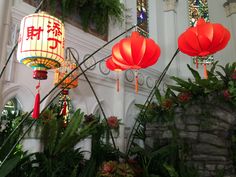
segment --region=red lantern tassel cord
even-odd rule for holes
[[[135,71],[135,92],[137,95],[138,91],[138,73],[139,72]]]
[[[120,82],[119,73],[117,71],[116,78],[116,82],[117,92],[119,92],[120,88]]]
[[[204,65],[204,78],[207,79],[208,79],[208,76],[206,62]]]
[[[196,69],[198,69],[198,64],[199,66],[198,59],[196,57],[195,61],[196,65]]]
[[[32,118],[37,119],[39,118],[40,106],[40,95],[39,91],[40,85],[40,80],[38,84],[36,87],[36,88],[38,91],[38,92],[35,97],[34,109],[33,110]]]

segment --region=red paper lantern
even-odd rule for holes
[[[112,57],[110,57],[110,58],[106,60],[106,64],[107,68],[113,71],[121,71],[125,70],[125,69],[114,63]]]
[[[205,20],[203,19],[198,19],[196,27],[191,27],[179,36],[178,42],[179,50],[184,53],[190,56],[205,56],[213,54],[220,50],[222,50],[227,44],[230,38],[230,33],[225,27],[220,24],[214,24],[209,22],[205,22]]]
[[[127,38],[123,39],[112,48],[112,59],[114,63],[122,68],[127,69],[139,69],[146,68],[156,63],[160,55],[160,49],[159,47],[152,39],[146,38],[142,36],[137,32],[132,32],[131,38]]]
[[[115,65],[119,66],[122,70],[130,69],[134,69],[136,70],[146,68],[156,63],[160,55],[160,48],[152,39],[146,38],[142,36],[137,32],[132,32],[131,37],[123,39],[112,47],[112,57],[111,59]],[[138,75],[136,71],[136,93],[138,89]]]
[[[191,27],[189,28],[183,33],[179,36],[178,41],[178,46],[180,51],[190,56],[206,58],[207,60],[207,56],[211,55],[222,49],[226,47],[230,38],[230,33],[225,27],[220,24],[214,24],[209,22],[205,22],[205,20],[203,19],[199,19],[195,27]],[[204,73],[206,79],[207,77],[206,62],[205,64],[204,62]]]

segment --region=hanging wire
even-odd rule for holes
[[[4,72],[12,56],[18,45],[18,42],[16,42],[10,53],[10,54],[7,59],[1,71],[0,75],[0,79],[1,79]],[[35,11],[35,13],[39,12],[39,11],[41,8],[44,2],[44,0],[41,0],[41,1]]]
[[[179,52],[179,49],[177,49],[167,66],[164,69],[159,78],[156,82],[155,85],[148,96],[144,104],[140,112],[141,117],[142,115],[144,118],[147,111],[147,107],[148,108],[155,94],[155,90],[158,88],[170,66],[176,56]],[[134,131],[139,129],[138,128],[141,126],[141,123],[137,121],[139,120],[137,118],[132,129],[128,138],[127,144],[126,147],[126,154],[127,156],[130,152],[130,149],[133,142],[135,138],[134,135],[135,134]],[[137,125],[137,129],[136,127]]]
[[[107,115],[106,117],[105,112],[94,89],[92,85],[92,84],[87,76],[87,75],[82,68],[78,61],[74,55],[71,50],[72,48],[75,51],[78,56],[79,56],[78,52],[73,48],[69,47],[69,51],[72,56],[72,57],[75,61],[79,67],[83,74],[91,89],[94,95],[97,102],[102,113],[107,125],[108,125]],[[116,147],[113,135],[111,130],[109,127],[108,131],[109,129],[109,133],[111,137],[114,148],[116,149]],[[111,56],[110,54],[109,58]]]
[[[84,70],[83,72],[79,74],[70,82],[56,94],[48,104],[47,104],[39,115],[39,116],[43,114],[44,112],[55,99],[72,83],[87,71],[94,66],[95,66],[99,63],[110,57],[111,55],[108,56],[96,62],[92,65]],[[4,164],[11,154],[15,148],[18,144],[28,132],[36,122],[36,121],[40,119],[34,119],[32,123],[28,126],[24,133],[21,135],[17,141],[13,146],[5,157],[1,162],[0,167],[1,168],[3,164]],[[32,109],[31,112],[27,114],[25,118],[23,119],[25,120],[30,116],[33,111]],[[9,139],[9,135],[6,142],[4,142],[0,149],[1,152],[2,147],[4,147],[6,143]],[[18,124],[16,128],[13,131],[15,132],[17,128],[18,129],[20,125]],[[45,100],[45,97],[44,98]],[[22,123],[21,124],[22,126]]]
[[[134,28],[139,24],[135,24],[121,33],[117,36],[112,39],[96,50],[91,54],[84,59],[80,64],[80,65],[75,68],[68,73],[62,80],[58,82],[58,84],[53,87],[44,97],[40,102],[40,104],[59,86],[68,76],[78,69],[78,68],[95,54],[114,41]],[[2,149],[10,139],[16,131],[26,120],[31,114],[33,111],[32,109],[18,124],[15,128],[8,136],[3,143],[0,148],[0,152]],[[2,162],[1,161],[0,167],[2,166],[16,146],[22,139],[25,135],[27,133],[37,120],[37,119],[32,122],[32,123],[26,130],[9,152]],[[1,72],[0,76],[0,80],[12,55],[17,47],[18,43],[16,43],[11,52]],[[85,72],[89,69],[96,65],[98,63],[106,59],[107,57],[97,62],[83,71]],[[35,12],[38,12],[40,9],[44,1],[45,0],[42,0]],[[52,99],[54,100],[65,88],[64,88]],[[79,74],[78,77],[77,77],[70,82],[67,86],[68,87],[74,80],[78,78],[81,74]],[[45,110],[49,104],[43,109],[44,110]],[[107,56],[110,57],[111,55]]]
[[[81,65],[87,61],[89,59],[95,54],[114,41],[131,30],[137,26],[137,24],[134,25],[128,29],[121,33],[117,36],[112,39],[96,50],[91,54],[86,57],[80,64]],[[0,152],[2,148],[9,140],[19,127],[23,124],[33,111],[31,109],[31,112],[27,115],[26,116],[26,117],[21,120],[15,128],[9,135],[3,143],[1,147],[0,148]],[[72,70],[60,81],[48,92],[40,102],[40,104],[59,86],[67,77],[79,68],[79,66],[78,66]],[[84,70],[87,71],[87,70],[88,69]],[[110,54],[109,57],[111,56]],[[96,65],[91,65],[94,66]],[[96,62],[95,64],[97,64]]]

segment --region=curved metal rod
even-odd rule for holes
[[[99,99],[90,81],[85,72],[83,72],[83,70],[81,66],[79,66],[80,70],[82,71],[84,76],[90,87],[92,91],[99,106],[99,109],[100,107],[102,113],[107,125],[108,125],[108,121],[103,108],[100,101],[99,100]],[[79,56],[78,52],[73,48],[69,47],[71,48],[68,49],[72,56],[75,61],[76,61],[77,65],[79,65],[79,63],[71,50],[72,49],[76,52],[78,56]],[[110,129],[111,128],[108,128],[114,148],[116,149],[116,145],[115,142],[113,135]],[[109,58],[111,56],[110,54]]]
[[[121,33],[117,36],[112,39],[102,46],[96,50],[91,54],[84,59],[80,64],[81,65],[85,62],[95,54],[111,43],[115,40],[128,32],[137,26],[137,25],[138,24],[134,25],[128,29]],[[40,102],[40,104],[57,88],[67,77],[79,68],[79,66],[78,66],[75,68],[70,72],[49,91]],[[20,122],[19,123],[11,133],[6,139],[3,144],[0,148],[1,151],[2,148],[10,138],[21,125],[22,125],[29,115],[25,115],[27,116]],[[30,114],[34,111],[32,110],[29,114]]]
[[[66,87],[61,89],[52,99],[44,108],[40,114],[39,117],[46,109],[60,94],[64,90],[72,83],[88,70],[99,63],[103,61],[107,58],[111,56],[110,55],[96,62],[92,65],[86,69],[76,77],[70,82],[66,85]],[[38,119],[35,119],[29,126],[26,130],[19,138],[17,141],[10,150],[2,162],[1,161],[0,167],[2,166],[9,157],[10,155],[18,144],[23,138],[27,132],[28,132]],[[33,111],[33,109],[24,119],[26,120]],[[0,147],[2,148],[5,144]]]
[[[147,109],[151,102],[155,94],[155,90],[158,88],[170,66],[176,56],[179,52],[179,49],[177,49],[170,61],[161,74],[159,78],[156,82],[155,85],[151,91],[149,95],[144,104],[144,106],[141,110],[140,113],[142,116],[146,116],[145,115],[147,111]],[[141,123],[138,124],[137,118],[132,129],[128,138],[126,149],[126,153],[127,157],[130,151],[130,148],[134,140],[134,136],[133,135],[135,130],[136,130],[140,127]],[[137,125],[137,129],[136,127]],[[132,136],[132,140],[131,138]]]
[[[7,59],[7,60],[4,65],[4,66],[1,71],[0,76],[0,80],[2,76],[11,58],[18,45],[18,42],[16,42],[10,53],[10,54]],[[44,0],[41,0],[40,4],[38,6],[35,11],[36,14],[41,8],[43,4]]]

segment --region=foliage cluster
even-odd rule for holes
[[[205,106],[209,103],[212,105],[207,105],[213,107],[218,104],[218,105],[222,106],[223,103],[234,110],[236,103],[236,63],[228,64],[224,67],[217,64],[217,61],[208,72],[209,77],[206,79],[201,78],[199,73],[188,65],[189,69],[193,75],[193,79],[184,80],[173,76],[171,79],[177,83],[174,85],[168,85],[162,96],[158,88],[155,92],[155,99],[147,106],[139,104],[137,106],[141,109],[145,110],[143,115],[141,113],[137,119],[138,126],[134,127],[134,140],[141,140],[142,142],[146,142],[146,130],[147,124],[156,122],[167,126],[171,132],[172,136],[172,140],[168,144],[153,148],[147,147],[140,147],[135,141],[131,142],[131,153],[133,150],[135,154],[138,154],[142,168],[146,170],[144,177],[145,176],[149,176],[153,173],[162,176],[167,176],[165,171],[168,171],[170,176],[199,176],[194,170],[186,170],[192,167],[186,167],[185,162],[186,155],[188,154],[188,148],[185,143],[179,138],[178,131],[174,123],[176,110],[182,110],[183,112],[193,105],[197,105],[203,108],[206,111],[201,113],[205,119],[200,121],[209,121],[211,115]],[[166,156],[164,160],[158,159],[158,151],[163,148],[170,154]],[[156,170],[152,171],[152,161],[157,158],[156,163],[161,165],[155,165]],[[163,155],[165,153],[159,153]],[[174,173],[171,169],[174,169]]]
[[[178,132],[173,123],[174,119],[174,110],[180,107],[186,110],[193,102],[198,104],[207,99],[213,101],[217,100],[222,101],[230,106],[235,107],[236,101],[236,64],[228,65],[224,67],[220,66],[221,71],[216,70],[217,63],[215,63],[210,71],[208,80],[202,79],[197,71],[188,66],[195,79],[186,81],[176,77],[171,77],[177,85],[169,85],[163,96],[158,89],[155,93],[156,99],[147,108],[142,105],[137,105],[138,107],[146,109],[146,113],[139,115],[137,119],[138,125],[134,127],[135,131],[134,136],[130,143],[131,145],[125,154],[121,152],[110,144],[110,136],[109,132],[112,128],[118,131],[119,120],[115,117],[108,118],[108,123],[93,115],[84,115],[79,109],[74,113],[68,124],[64,124],[63,118],[59,114],[60,110],[57,107],[53,106],[44,112],[38,122],[39,133],[43,147],[41,152],[29,153],[27,154],[15,148],[14,152],[6,162],[0,169],[0,177],[11,177],[16,176],[20,177],[31,176],[35,177],[40,176],[51,177],[55,176],[82,177],[103,177],[107,176],[122,177],[195,177],[199,176],[198,172],[192,167],[186,165],[186,146],[179,138]],[[146,124],[154,122],[163,123],[169,126],[173,138],[168,142],[164,144],[158,143],[151,147],[146,144]],[[91,139],[91,146],[90,159],[85,159],[83,150],[74,147],[86,138]],[[11,123],[1,133],[1,145],[14,126],[13,122],[20,120],[22,118],[15,115],[12,118],[6,117]],[[0,158],[4,158],[9,148],[15,143],[19,136],[20,132],[17,132],[10,142],[0,150]]]
[[[108,26],[110,21],[117,22],[117,21],[121,22],[123,18],[123,14],[124,6],[119,0],[63,0],[59,1],[55,0],[46,0],[45,2],[47,9],[53,13],[57,13],[55,11],[56,7],[61,7],[62,15],[63,19],[72,14],[76,17],[79,15],[83,29],[86,31],[92,26],[101,34],[103,34],[107,32]]]

